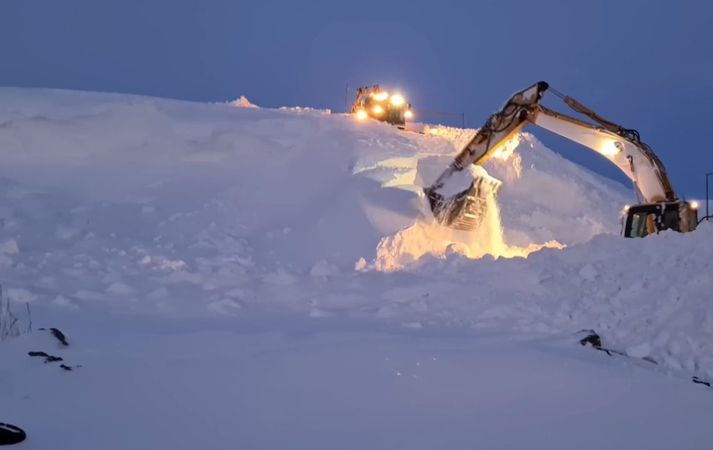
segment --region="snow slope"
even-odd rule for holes
[[[626,189],[559,157],[526,132],[509,145],[513,153],[487,162],[487,172],[504,182],[498,198],[501,214],[483,234],[465,236],[446,232],[432,224],[419,188],[433,180],[474,131],[433,127],[424,134],[402,132],[380,123],[356,123],[349,117],[309,108],[261,109],[245,101],[221,104],[202,104],[124,95],[45,90],[0,89],[0,282],[18,317],[30,303],[34,325],[58,326],[76,337],[77,347],[61,350],[83,367],[69,374],[26,357],[24,352],[48,347],[41,332],[0,343],[0,399],[0,420],[22,419],[47,439],[47,435],[73,439],[46,400],[75,406],[63,421],[85,421],[115,439],[114,448],[126,447],[107,427],[121,411],[133,411],[143,397],[156,394],[151,407],[128,422],[141,427],[149,448],[200,448],[200,442],[164,434],[174,421],[204,419],[189,406],[194,402],[217,413],[201,425],[217,433],[212,448],[234,448],[234,435],[219,434],[231,426],[255,448],[333,447],[340,441],[384,449],[407,445],[424,449],[452,434],[454,448],[468,448],[477,429],[491,437],[494,448],[521,448],[524,441],[504,437],[514,432],[539,441],[544,448],[571,448],[578,433],[589,433],[585,445],[631,447],[636,437],[646,448],[699,447],[711,438],[696,421],[676,422],[673,417],[712,417],[713,404],[701,387],[685,381],[691,375],[713,378],[713,312],[710,301],[711,226],[687,235],[668,233],[638,241],[619,238],[619,211],[632,197]],[[419,385],[394,385],[394,373],[410,373],[384,362],[398,354],[399,365],[423,362],[437,348],[449,361]],[[652,358],[658,365],[611,358],[573,346],[577,330],[595,328],[609,345],[638,358]],[[652,411],[650,392],[663,404],[652,421],[672,426],[642,433],[647,422],[620,422],[633,414]],[[540,413],[543,421],[565,422],[573,432],[555,441],[528,419]],[[489,416],[507,416],[512,399],[526,410],[500,436],[489,431],[504,423]],[[536,390],[509,390],[527,373],[540,380]],[[611,430],[611,442],[586,427],[588,421]],[[85,413],[108,403],[115,406],[99,417]],[[366,390],[366,398],[346,393],[351,385]],[[382,422],[370,418],[383,407],[390,407]],[[287,438],[269,434],[270,419]],[[203,386],[205,398],[190,391],[193,382]],[[85,448],[97,448],[100,436],[94,435]],[[467,415],[482,401],[489,407]],[[176,399],[176,392],[189,392],[188,399]],[[144,386],[130,394],[131,381]],[[571,384],[555,378],[559,369]],[[246,399],[236,407],[228,399]],[[530,253],[527,258],[500,257]],[[40,439],[31,448],[45,448]]]

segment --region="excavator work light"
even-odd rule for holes
[[[608,157],[612,157],[618,154],[621,150],[621,144],[615,141],[609,141],[602,146],[601,153]]]

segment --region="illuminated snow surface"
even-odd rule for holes
[[[0,342],[0,421],[18,424],[30,434],[24,449],[210,449],[579,448],[708,448],[713,439],[713,390],[690,382],[690,377],[713,378],[713,319],[711,270],[713,227],[703,224],[695,234],[666,233],[638,241],[619,238],[619,211],[634,198],[627,188],[598,176],[546,149],[532,134],[522,134],[486,165],[487,173],[504,183],[482,228],[471,234],[446,230],[432,223],[420,190],[438,175],[474,131],[432,126],[420,134],[312,108],[261,109],[245,99],[226,104],[202,104],[124,95],[0,88],[0,283],[24,331],[29,303],[34,332]],[[577,345],[581,329],[595,329],[608,346],[631,356],[611,356]],[[82,365],[69,372],[25,353],[40,350],[63,357],[68,365]],[[70,338],[70,347],[62,348],[41,327],[59,327]]]

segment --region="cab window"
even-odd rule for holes
[[[640,212],[633,214],[631,220],[631,226],[628,237],[643,237],[656,232],[656,228],[655,224],[656,220],[656,215],[652,213]]]

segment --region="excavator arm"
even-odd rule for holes
[[[549,109],[540,104],[543,95],[550,86],[545,82],[539,82],[514,94],[505,104],[502,109],[491,116],[440,177],[429,187],[424,190],[429,200],[433,213],[439,222],[457,229],[470,230],[478,226],[484,208],[482,181],[476,178],[469,188],[447,199],[439,192],[455,173],[463,170],[470,164],[480,165],[526,125],[531,123],[594,150],[617,166],[633,183],[639,195],[646,203],[640,207],[651,205],[658,206],[659,213],[655,213],[660,222],[656,230],[671,228],[687,232],[696,226],[695,208],[686,202],[679,201],[672,187],[662,163],[649,147],[641,141],[638,132],[623,127],[605,119],[571,97],[560,95],[565,103],[575,111],[589,117],[596,125]],[[671,209],[677,209],[678,219],[672,219]],[[667,212],[665,224],[663,218]],[[652,208],[642,208],[647,211]]]
[[[578,143],[595,151],[606,158],[620,169],[634,184],[644,200],[650,202],[675,201],[677,199],[662,163],[646,144],[640,141],[620,134],[556,112],[542,106],[538,105],[533,116],[528,118],[533,124]]]

